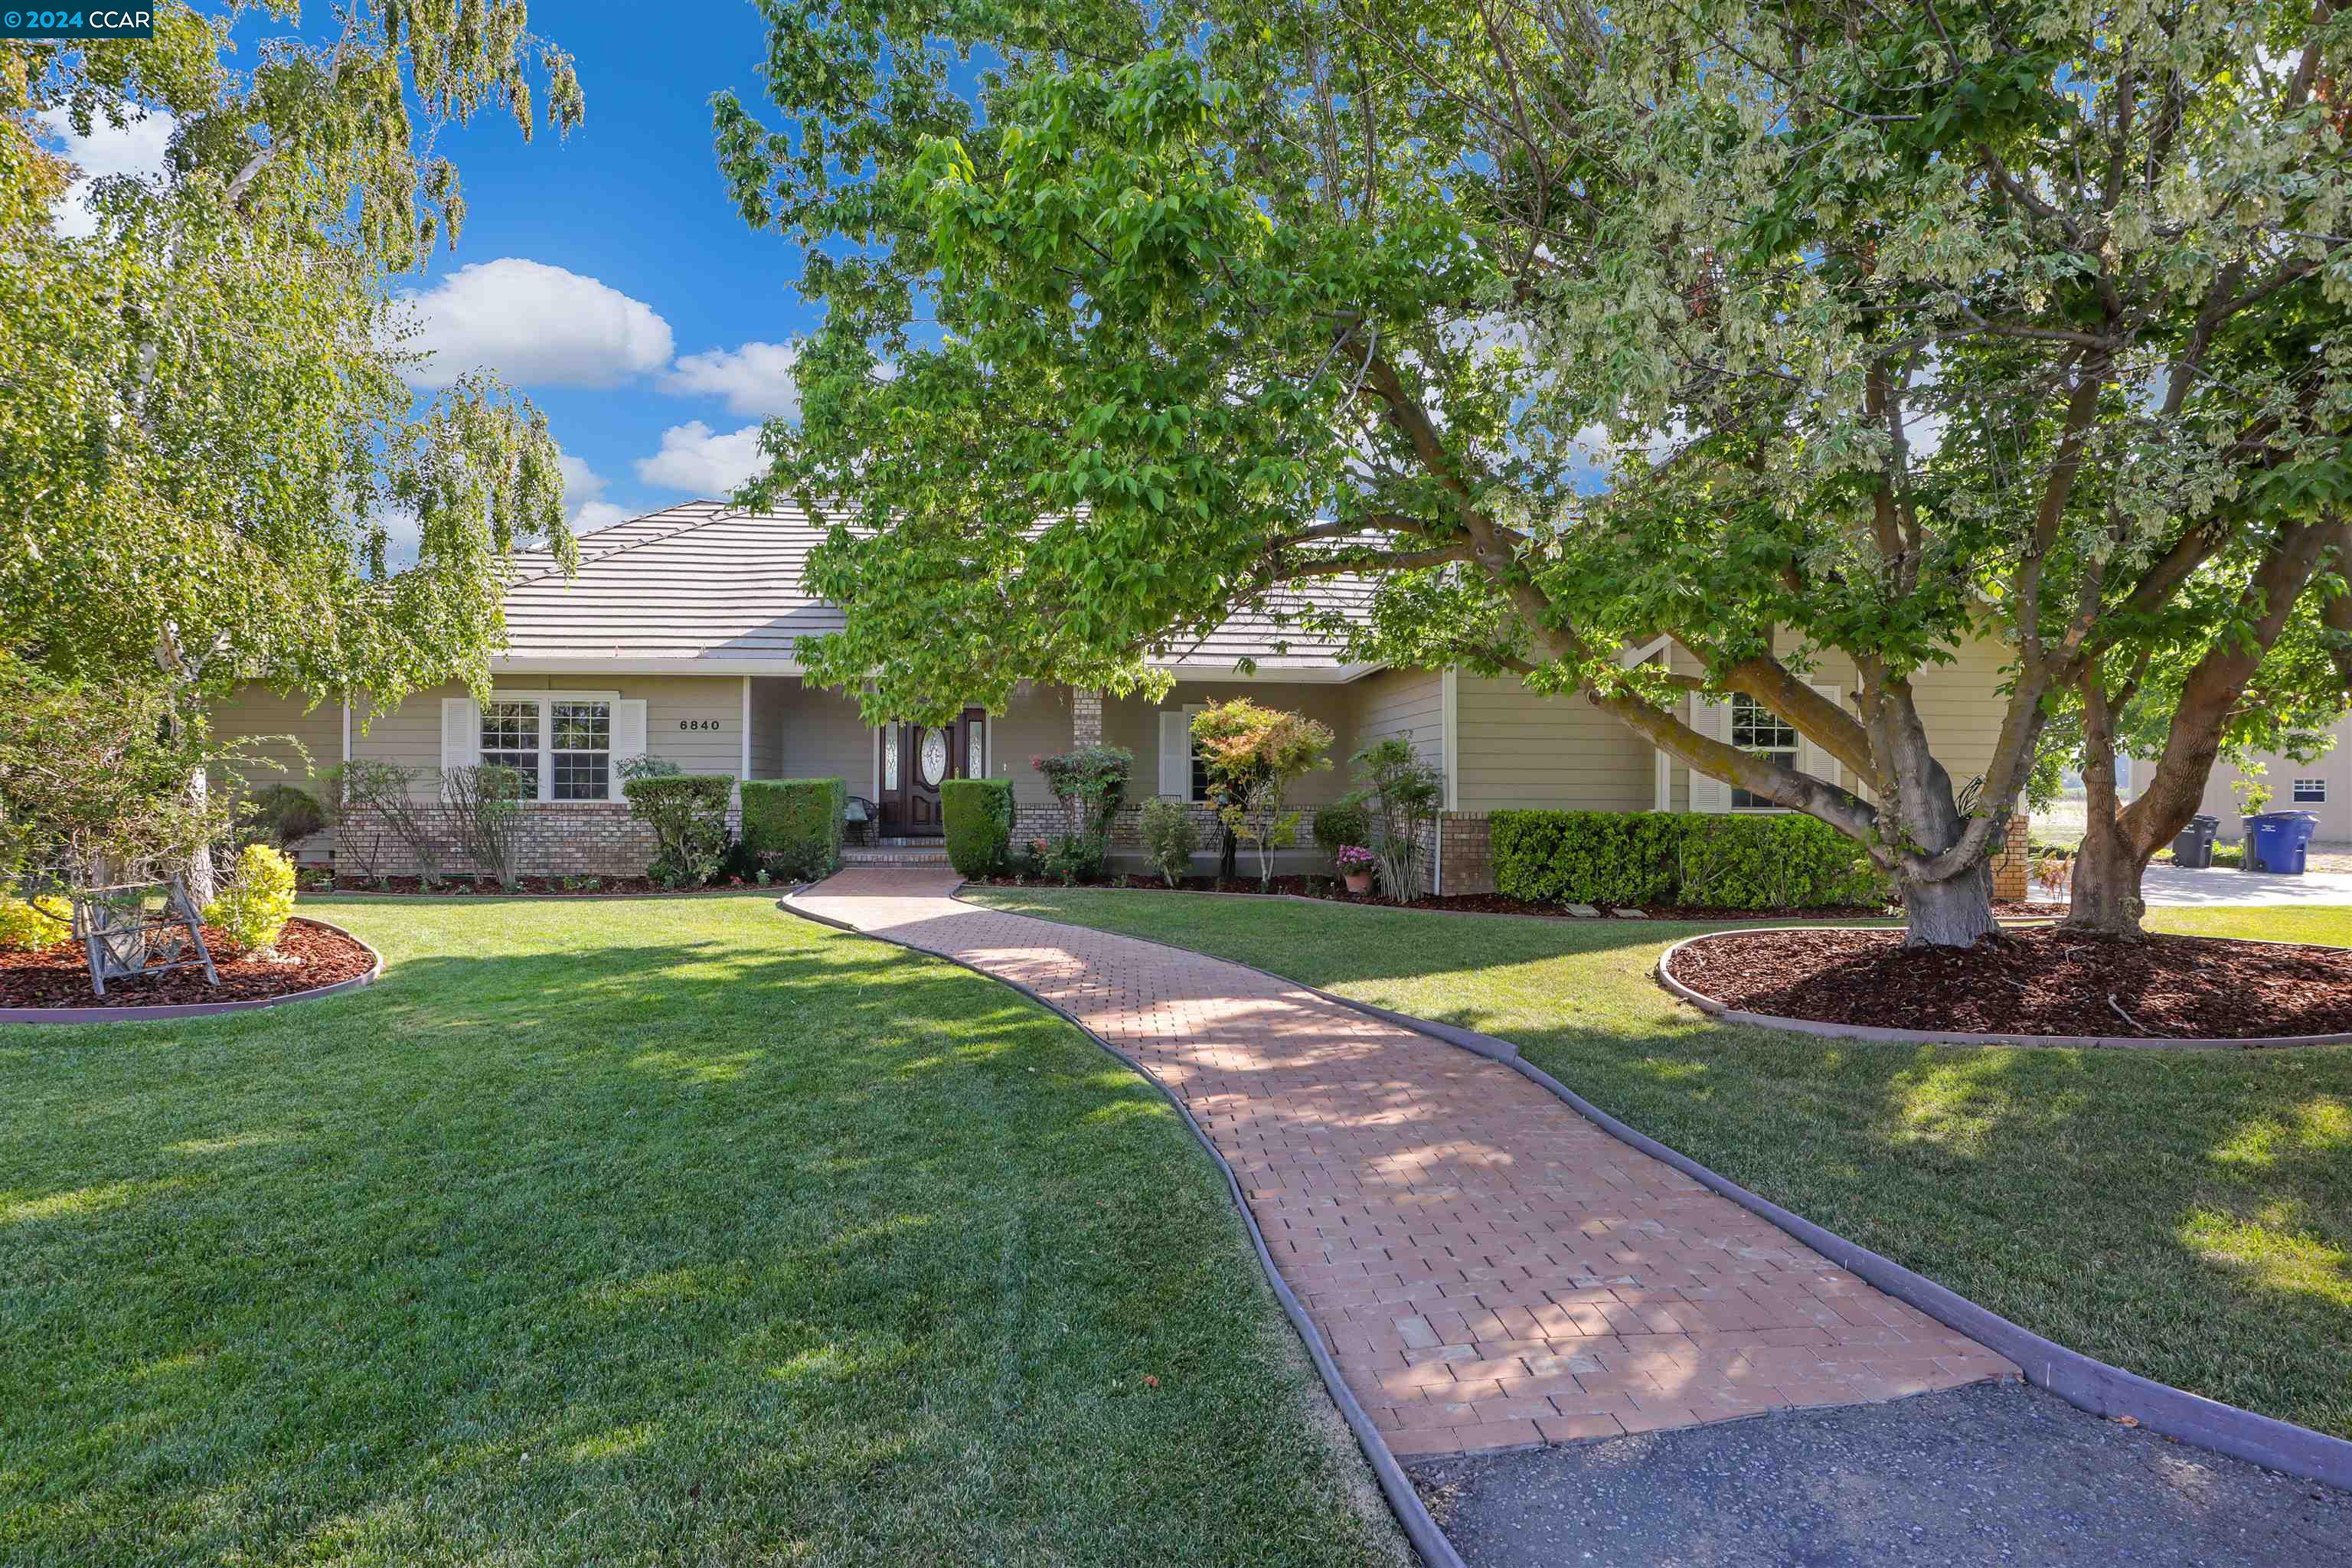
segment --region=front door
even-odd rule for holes
[[[973,706],[945,726],[931,727],[907,722],[894,722],[882,731],[880,816],[885,837],[936,837],[944,832],[940,787],[949,778],[977,776],[984,770],[985,710]]]

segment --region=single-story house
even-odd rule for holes
[[[1735,812],[1769,808],[1668,760],[1614,720],[1580,701],[1534,695],[1515,679],[1342,661],[1335,645],[1247,615],[1160,663],[1176,680],[1164,704],[1042,685],[1023,686],[1002,712],[969,709],[949,726],[867,725],[854,698],[806,683],[795,654],[800,637],[841,626],[840,612],[803,587],[802,566],[824,531],[798,511],[757,513],[698,500],[601,530],[582,539],[577,575],[568,578],[546,559],[525,560],[505,600],[508,644],[485,701],[453,685],[381,710],[361,697],[317,706],[250,687],[215,716],[223,734],[294,734],[303,752],[278,744],[257,785],[358,757],[388,759],[420,770],[420,792],[433,791],[432,771],[493,759],[520,768],[535,792],[522,847],[526,872],[638,875],[650,858],[649,838],[627,816],[614,763],[642,752],[745,780],[835,775],[880,810],[878,857],[937,837],[940,781],[982,774],[1012,780],[1023,836],[1059,830],[1064,820],[1032,758],[1094,742],[1127,747],[1136,755],[1134,795],[1203,798],[1188,720],[1202,705],[1240,694],[1318,719],[1335,731],[1334,768],[1302,780],[1293,799],[1311,810],[1353,786],[1346,757],[1381,737],[1402,736],[1444,776],[1444,814],[1429,858],[1435,887],[1444,892],[1488,891],[1487,814],[1509,807]],[[1958,778],[1989,761],[2002,710],[1998,646],[1975,642],[1916,681],[1930,733]],[[1734,742],[1785,752],[1826,777],[1837,769],[1775,716],[1742,699],[1694,705],[1695,717]],[[1852,673],[1831,665],[1815,677],[1831,696],[1853,690]],[[1139,866],[1131,811],[1114,838],[1114,851]],[[1663,642],[1627,658],[1687,658]],[[1302,847],[1287,862],[1321,870],[1320,858]]]
[[[2242,770],[2223,762],[2215,763],[2199,810],[2220,818],[2219,837],[2233,842],[2242,837],[2244,808],[2234,787],[2242,778],[2269,788],[2265,811],[2308,811],[2318,817],[2314,841],[2333,844],[2352,843],[2352,715],[2347,715],[2332,728],[2332,747],[2311,763],[2299,763],[2277,754],[2257,755]],[[2152,771],[2153,763],[2141,763],[2140,767]]]

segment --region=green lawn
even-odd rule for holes
[[[1669,1001],[1650,974],[1664,946],[1704,927],[1654,922],[1499,921],[1243,900],[994,889],[984,901],[1230,956],[1354,997],[1516,1040],[1527,1058],[1601,1106],[1714,1169],[2062,1342],[2152,1377],[2337,1435],[2352,1437],[2352,1049],[2196,1054],[1873,1047],[1713,1024]],[[2156,923],[2173,930],[2352,945],[2352,909],[2168,911]]]
[[[310,901],[385,951],[386,982],[349,998],[206,1024],[0,1031],[0,1557],[10,1563],[1401,1563],[1402,1541],[1256,1268],[1219,1175],[1157,1093],[1058,1020],[982,978],[793,920],[761,897],[653,901]]]

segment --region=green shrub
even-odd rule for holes
[[[1372,842],[1373,832],[1369,812],[1360,801],[1346,800],[1320,808],[1314,814],[1311,829],[1314,841],[1322,853],[1335,860],[1340,848],[1350,846],[1369,847]]]
[[[1170,798],[1154,798],[1142,803],[1139,835],[1147,858],[1162,875],[1170,887],[1176,887],[1190,871],[1192,857],[1198,846],[1199,829],[1195,816],[1186,803]]]
[[[942,781],[940,790],[946,850],[951,864],[960,875],[972,879],[995,875],[1008,864],[1013,816],[1013,799],[1011,781],[998,778],[965,778]]]
[[[847,792],[845,779],[837,777],[746,782],[742,786],[744,843],[777,875],[797,881],[814,880],[829,875],[839,867]]]
[[[38,895],[28,900],[0,895],[0,952],[41,952],[71,939],[71,906],[66,899],[54,895]]]
[[[265,952],[272,949],[295,909],[297,875],[289,859],[273,845],[256,843],[246,846],[238,854],[232,872],[214,900],[200,911],[204,924],[224,931],[233,948],[240,953]]]
[[[1682,848],[1677,903],[1742,909],[1823,907],[1884,901],[1893,891],[1887,879],[1872,865],[1861,845],[1812,816],[1793,814],[1782,816],[1704,816],[1692,817]]]
[[[1064,886],[1077,886],[1096,883],[1104,878],[1108,854],[1102,842],[1091,833],[1064,835],[1055,838],[1038,864],[1042,876],[1060,881]]]
[[[295,844],[322,831],[328,824],[320,799],[296,785],[278,784],[259,790],[244,801],[245,814],[239,831],[240,841],[268,843],[290,854]]]
[[[646,874],[657,884],[671,889],[706,886],[718,875],[728,854],[727,812],[736,782],[732,775],[673,773],[665,774],[639,773],[624,778],[623,791],[634,816],[652,827],[657,850]]]
[[[1748,909],[1822,907],[1882,901],[1889,892],[1886,879],[1870,864],[1863,847],[1816,819],[1797,814],[1745,816],[1637,812],[1505,811],[1491,817],[1491,847],[1497,889],[1506,896],[1535,901],[1625,907],[1679,904]]]

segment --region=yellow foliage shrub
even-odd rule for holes
[[[70,905],[64,897],[42,896],[28,901],[0,895],[0,952],[39,952],[70,940]]]
[[[272,845],[257,843],[247,846],[237,856],[235,869],[215,900],[202,910],[203,922],[224,932],[236,950],[247,953],[272,948],[294,911],[297,882],[295,868],[284,853]]]

